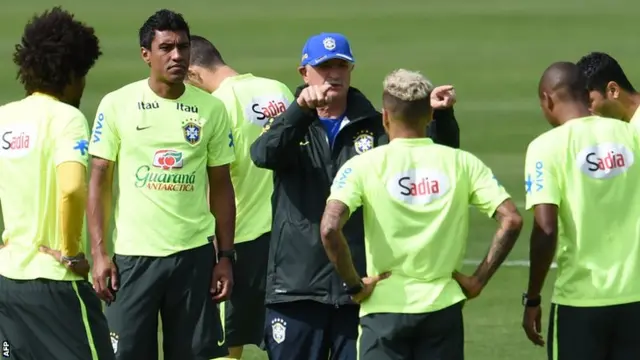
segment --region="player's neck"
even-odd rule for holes
[[[622,120],[629,122],[633,117],[638,110],[640,106],[640,93],[632,93],[634,94],[630,94],[625,102],[625,115],[624,113],[625,118]]]
[[[388,135],[390,140],[397,139],[418,139],[427,137],[426,130],[426,126],[406,126],[402,124],[396,124],[395,126],[391,126],[388,130]]]
[[[222,65],[217,67],[211,71],[206,73],[204,81],[207,85],[207,89],[209,92],[213,92],[218,89],[221,83],[228,78],[239,75],[234,69],[227,65]]]
[[[168,83],[149,77],[148,84],[151,90],[158,96],[165,99],[175,100],[182,96],[185,91],[185,86],[183,82],[175,83]]]
[[[581,118],[592,116],[592,114],[589,110],[588,106],[584,104],[567,104],[561,112],[560,116],[558,116],[559,123],[563,124],[571,120]]]
[[[330,104],[329,106],[321,108],[316,108],[318,117],[331,119],[332,118],[338,118],[344,115],[346,111],[347,105],[346,97],[343,99],[337,99]]]

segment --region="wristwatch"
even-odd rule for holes
[[[80,253],[74,256],[61,256],[60,260],[62,263],[72,267],[84,260],[86,259],[84,253]]]
[[[526,307],[535,307],[540,306],[541,302],[541,297],[539,296],[535,298],[530,299],[528,298],[526,293],[523,293],[522,296],[522,305]]]
[[[349,287],[346,283],[343,283],[343,286],[347,295],[352,296],[357,294],[361,292],[364,288],[364,284],[361,279],[358,284],[354,286]]]
[[[227,258],[232,262],[230,263],[235,264],[237,260],[237,255],[235,249],[230,249],[232,250],[222,250],[218,251],[218,260],[222,259],[223,258]]]

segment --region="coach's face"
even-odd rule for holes
[[[190,57],[190,41],[186,33],[182,31],[175,32],[173,31],[156,31],[154,38],[151,44],[151,49],[142,48],[142,57],[150,66],[153,73],[159,78],[165,79],[167,82],[174,83],[183,82],[187,74]]]
[[[322,85],[329,82],[332,86],[328,93],[333,97],[337,97],[346,96],[350,85],[350,80],[351,72],[353,69],[353,64],[341,59],[332,59],[314,66],[309,65],[300,68],[300,73],[303,77],[304,82],[308,85]]]

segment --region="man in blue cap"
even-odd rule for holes
[[[389,142],[383,127],[381,115],[360,91],[350,86],[350,80],[355,60],[349,43],[344,35],[335,33],[322,33],[309,38],[303,49],[299,71],[305,84],[296,90],[296,99],[283,114],[268,121],[261,136],[251,145],[251,158],[258,167],[270,169],[274,171],[273,219],[267,278],[266,300],[265,343],[270,360],[304,359],[309,360],[326,360],[330,353],[333,360],[353,360],[357,358],[356,344],[358,336],[359,308],[349,297],[359,292],[359,288],[346,288],[329,261],[320,239],[320,223],[332,182],[341,166],[352,157]],[[435,142],[455,147],[459,146],[459,130],[451,107],[455,101],[452,86],[444,86],[433,89],[431,96],[435,125],[427,130]],[[363,219],[361,210],[357,210],[344,226],[343,231],[350,247],[350,252],[359,274],[366,277]],[[366,282],[378,282],[381,278],[368,278]]]

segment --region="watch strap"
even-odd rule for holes
[[[528,307],[535,307],[540,306],[541,302],[541,297],[539,296],[532,298],[528,298],[526,293],[523,293],[522,298],[522,302],[523,306]]]
[[[362,280],[360,280],[358,284],[350,287],[348,287],[346,283],[344,285],[346,294],[351,296],[360,293],[364,288],[364,284]]]

